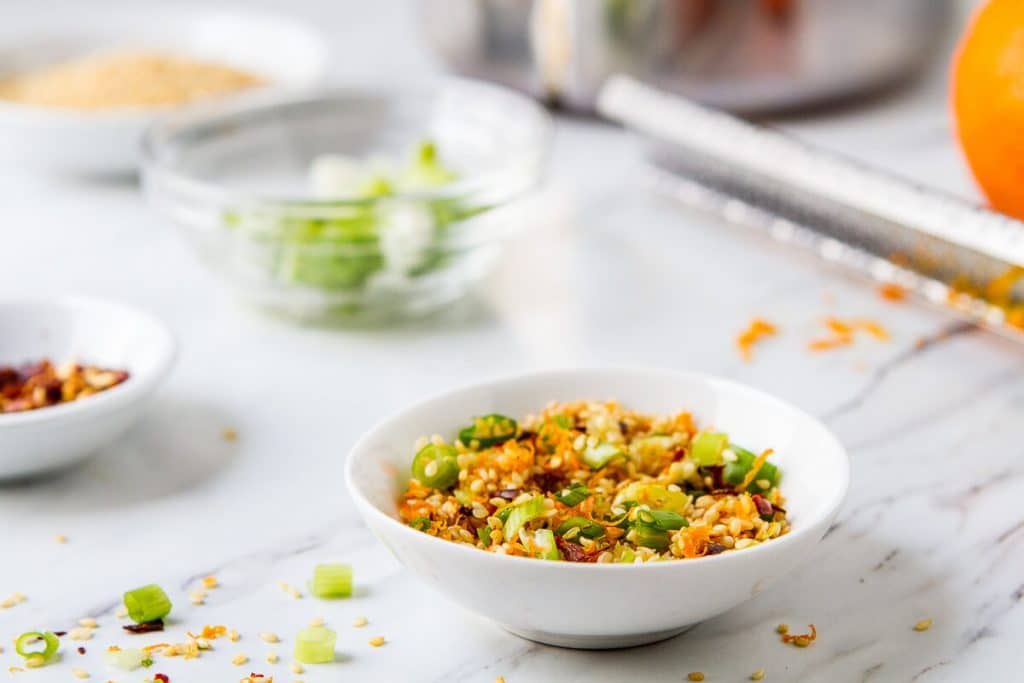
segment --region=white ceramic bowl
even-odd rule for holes
[[[219,62],[264,76],[269,84],[216,100],[278,101],[321,84],[326,74],[329,50],[319,32],[289,18],[245,8],[236,10],[189,5],[140,6],[129,2],[69,3],[59,11],[5,13],[0,25],[0,78],[29,69],[98,52],[125,50],[153,50]],[[0,163],[73,174],[115,174],[133,171],[137,166],[139,142],[146,127],[166,112],[202,108],[204,103],[161,109],[136,109],[84,111],[31,106],[0,100]]]
[[[64,404],[23,412],[0,414],[0,479],[22,478],[62,467],[85,458],[126,431],[146,406],[151,395],[171,368],[175,355],[175,340],[166,326],[151,315],[119,305],[91,299],[73,297],[49,300],[0,300],[0,365],[13,365],[48,358],[55,363],[70,360],[128,371],[131,375],[123,383],[98,394]]]
[[[414,405],[374,426],[353,448],[345,471],[350,493],[371,529],[407,567],[446,596],[524,638],[560,646],[584,648],[626,647],[661,640],[746,601],[794,568],[824,535],[844,498],[849,478],[849,463],[842,445],[820,422],[780,400],[733,382],[699,374],[629,369],[562,370],[487,382],[451,391]],[[535,413],[550,400],[566,401],[579,399],[615,400],[632,409],[653,413],[692,412],[700,425],[713,425],[753,448],[774,448],[772,460],[780,466],[792,530],[787,535],[752,548],[698,559],[641,564],[576,564],[497,555],[432,537],[398,521],[396,502],[408,475],[416,438],[436,432],[450,437],[474,415],[496,412],[513,416]]]

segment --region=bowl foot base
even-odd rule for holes
[[[597,650],[598,649],[612,649],[632,647],[654,643],[674,637],[686,631],[690,626],[683,627],[660,631],[636,634],[610,635],[579,635],[548,633],[548,632],[504,626],[506,630],[515,635],[535,642],[564,648]]]

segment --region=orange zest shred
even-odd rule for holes
[[[893,282],[887,282],[879,286],[877,291],[880,297],[886,301],[895,302],[899,302],[905,300],[908,294],[907,290],[902,286]]]
[[[744,330],[737,336],[736,343],[744,360],[748,361],[752,359],[752,351],[754,346],[765,337],[772,336],[777,334],[777,327],[772,323],[760,318],[754,318]]]
[[[810,632],[806,634],[796,634],[782,633],[781,638],[782,642],[787,644],[791,643],[799,647],[806,647],[816,640],[817,634],[815,625],[813,623],[809,625]]]
[[[830,316],[824,320],[826,326],[832,334],[830,336],[812,340],[808,346],[811,351],[825,351],[851,345],[854,341],[857,332],[864,332],[880,341],[887,341],[890,337],[888,330],[878,322],[867,318],[858,318],[846,320],[841,320]]]
[[[773,449],[769,448],[760,454],[752,463],[751,468],[745,476],[741,484],[736,487],[736,492],[741,492],[745,491],[749,484],[755,480],[762,467],[767,460],[769,456],[773,453]]]
[[[227,630],[225,626],[221,625],[211,626],[206,624],[199,635],[199,637],[209,640],[215,639],[225,634]]]
[[[683,555],[687,558],[694,558],[703,556],[707,551],[707,545],[710,539],[710,528],[706,526],[695,526],[693,527],[684,527],[679,533],[683,540]]]

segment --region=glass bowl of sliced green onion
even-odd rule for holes
[[[548,153],[551,123],[546,111],[528,98],[493,85],[450,78],[428,93],[334,90],[306,98],[256,105],[217,105],[160,121],[147,132],[143,142],[143,182],[151,203],[180,227],[203,261],[245,299],[287,316],[310,322],[378,321],[426,314],[462,297],[487,274],[499,255],[502,243],[524,225],[509,208],[539,184]]]

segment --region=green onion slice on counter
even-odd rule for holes
[[[57,651],[59,647],[58,637],[54,633],[48,632],[26,632],[17,637],[15,641],[15,650],[17,654],[27,659],[41,657],[43,661],[49,660]],[[41,642],[43,649],[38,649]]]
[[[131,619],[137,623],[144,623],[162,619],[170,613],[172,604],[164,591],[154,583],[146,586],[124,593],[124,604]]]

